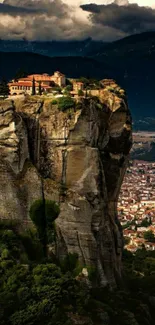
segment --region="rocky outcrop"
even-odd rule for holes
[[[56,221],[57,240],[55,250],[57,256],[62,260],[67,253],[78,253],[80,264],[86,267],[91,266],[96,268],[97,279],[102,286],[108,285],[115,286],[117,281],[121,276],[122,233],[117,214],[117,200],[125,171],[131,146],[131,118],[124,93],[112,80],[112,85],[109,90],[109,84],[101,91],[98,98],[84,98],[79,102],[77,107],[65,112],[60,112],[56,105],[52,105],[50,99],[43,102],[30,99],[26,99],[17,104],[6,102],[0,102],[0,152],[2,157],[0,166],[1,174],[5,170],[5,180],[0,185],[0,206],[0,214],[2,218],[10,217],[10,206],[12,217],[22,219],[25,224],[29,219],[28,213],[29,209],[34,200],[39,199],[44,194],[45,198],[57,201],[60,205],[61,212]],[[3,204],[7,198],[7,204]]]

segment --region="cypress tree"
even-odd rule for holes
[[[32,85],[32,95],[35,95],[36,94],[35,81],[34,77],[33,76]]]
[[[4,98],[8,96],[10,92],[9,87],[6,80],[3,78],[0,82],[0,96],[3,96]]]
[[[42,94],[41,81],[39,81],[39,95],[43,95]]]

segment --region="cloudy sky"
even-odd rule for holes
[[[101,39],[105,41],[109,41],[121,38],[129,35],[135,33],[143,32],[149,30],[155,30],[155,0],[71,0],[0,0],[0,39],[19,39],[26,38],[29,40],[54,40],[52,39],[62,40],[83,39],[91,36],[94,39]]]

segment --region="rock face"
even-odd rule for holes
[[[125,172],[132,141],[131,132],[131,118],[124,93],[112,79],[110,89],[108,84],[100,93],[99,98],[89,98],[81,99],[76,108],[65,112],[60,112],[56,105],[52,105],[50,100],[38,101],[31,98],[13,104],[8,101],[0,102],[0,200],[0,218],[20,218],[24,224],[30,221],[28,212],[31,205],[36,199],[40,199],[44,193],[45,198],[57,201],[60,205],[61,212],[56,221],[56,228],[57,236],[55,252],[61,260],[68,253],[78,253],[79,261],[84,267],[91,266],[96,267],[97,280],[102,286],[109,285],[113,287],[121,276],[122,233],[117,214],[117,201],[121,185]]]

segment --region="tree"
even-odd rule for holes
[[[83,90],[81,89],[79,89],[78,92],[78,96],[83,96],[84,94]]]
[[[46,257],[46,250],[48,242],[49,242],[53,241],[55,236],[54,229],[54,221],[58,216],[60,211],[59,206],[55,203],[57,202],[46,200],[38,200],[33,203],[33,204],[30,209],[30,217],[37,229],[39,236],[40,242],[41,242],[43,246],[44,254]]]
[[[71,84],[69,85],[67,85],[65,89],[65,90],[69,92],[73,90],[73,85]]]
[[[68,96],[70,96],[70,92],[73,90],[73,86],[71,85],[67,85],[64,90],[63,93]]]
[[[32,85],[32,95],[35,95],[36,94],[35,81],[34,77],[33,76]]]
[[[140,227],[146,227],[150,226],[150,219],[146,218],[144,219],[143,219],[140,225]]]
[[[5,81],[4,77],[0,83],[0,96],[3,96],[4,98],[8,96],[10,92],[9,89],[9,87],[6,80]]]
[[[41,81],[39,81],[39,94],[41,97],[42,94]]]
[[[80,78],[76,81],[81,82],[84,84],[84,88],[85,88],[89,87],[90,83],[90,80],[88,78],[82,77]]]
[[[144,234],[144,238],[146,241],[154,243],[155,241],[155,237],[152,231],[150,230],[151,231],[146,231]]]

